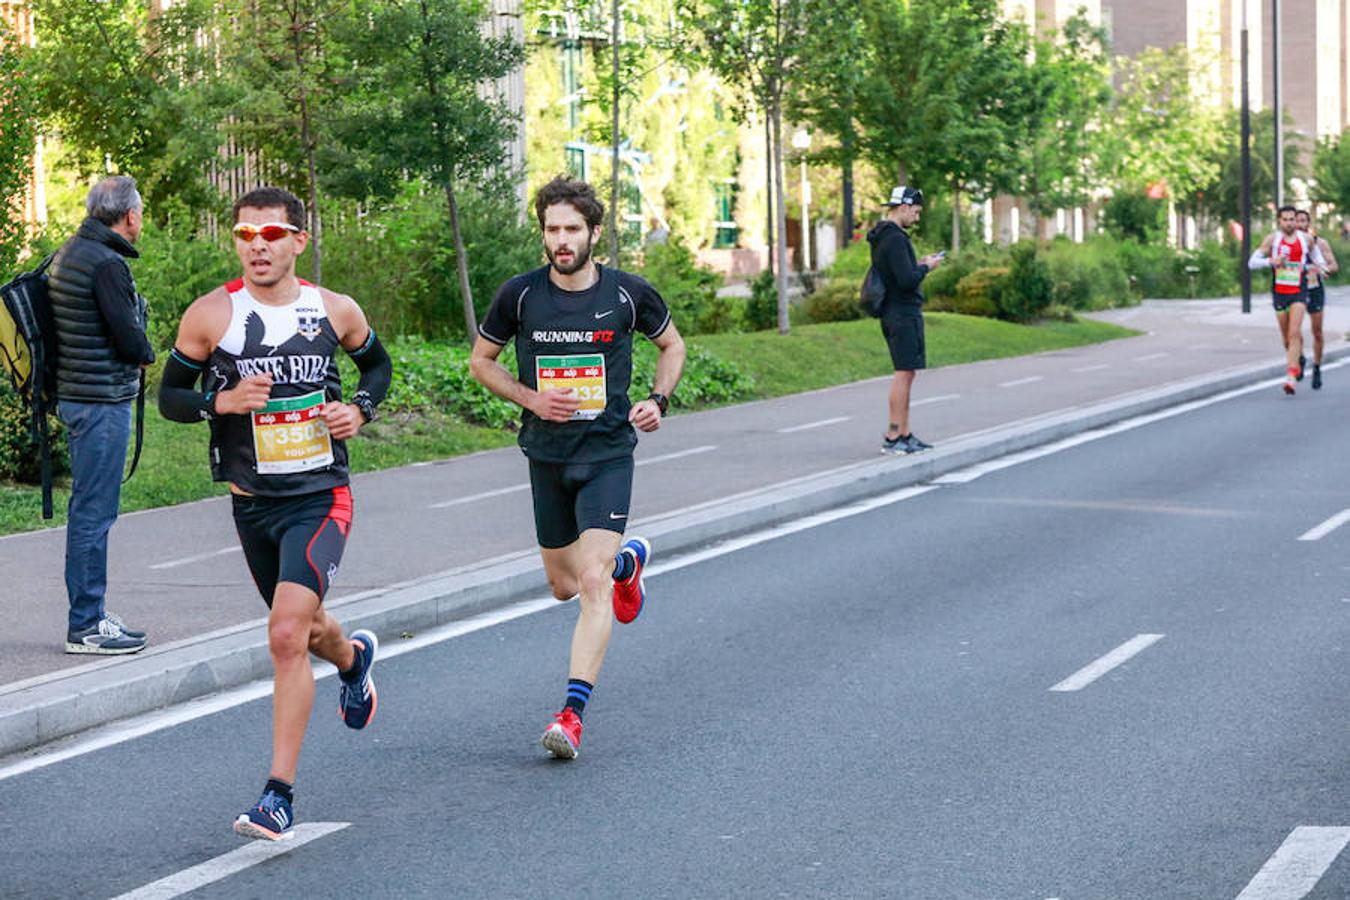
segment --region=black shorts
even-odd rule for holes
[[[921,314],[915,314],[883,318],[881,324],[895,371],[926,369],[926,351],[923,319]]]
[[[1325,286],[1312,287],[1307,290],[1307,311],[1310,313],[1319,313],[1323,312],[1325,305]]]
[[[629,511],[634,467],[633,456],[628,456],[598,462],[574,464],[530,461],[529,466],[538,543],[542,548],[555,549],[571,545],[586,529],[601,529],[624,533]]]
[[[277,584],[282,581],[299,584],[315,592],[322,601],[337,573],[352,520],[352,500],[349,487],[345,485],[315,493],[285,497],[272,497],[232,495],[234,519],[247,564],[263,600],[271,607]]]
[[[1284,294],[1274,293],[1272,294],[1274,310],[1278,313],[1287,312],[1293,303],[1300,303],[1306,306],[1309,301],[1309,294],[1306,290],[1295,294]]]

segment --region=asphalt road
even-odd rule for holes
[[[295,806],[300,822],[350,825],[201,888],[192,897],[282,897],[321,893],[379,897],[839,897],[1220,900],[1343,900],[1350,895],[1350,850],[1315,865],[1316,888],[1291,893],[1299,865],[1279,865],[1277,850],[1300,835],[1350,835],[1349,694],[1350,528],[1299,541],[1350,505],[1344,460],[1350,434],[1344,399],[1329,392],[1292,401],[1259,391],[964,481],[950,477],[924,493],[757,542],[744,541],[653,571],[648,608],[634,626],[620,627],[589,711],[580,760],[553,763],[534,742],[562,696],[573,609],[558,604],[379,663],[380,714],[368,732],[348,733],[333,714],[337,683],[321,680]],[[0,768],[0,897],[112,897],[212,861],[241,845],[228,824],[258,793],[267,760],[269,710],[263,698],[21,774]],[[1118,648],[1138,653],[1098,677],[1072,678]]]

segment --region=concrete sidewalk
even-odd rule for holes
[[[660,556],[904,486],[1101,426],[1281,374],[1283,365],[1270,310],[1243,317],[1234,301],[1157,301],[1099,316],[1147,332],[1140,337],[1082,348],[927,371],[916,382],[914,429],[939,447],[918,457],[891,458],[878,455],[887,379],[877,379],[791,397],[676,417],[639,447],[632,530],[649,536]],[[62,528],[0,539],[0,566],[7,587],[0,608],[18,630],[0,658],[0,752],[10,753],[113,720],[271,675],[262,606],[242,564],[226,501],[218,499],[127,516],[113,529],[110,606],[152,633],[152,646],[138,656],[92,660],[60,653],[66,607],[61,582]],[[357,523],[339,584],[328,605],[348,627],[369,627],[388,640],[547,590],[535,550],[524,462],[510,449],[357,477]],[[1350,289],[1336,289],[1328,309],[1328,361],[1349,354],[1350,311],[1339,311]],[[1338,370],[1321,393],[1304,386],[1292,401],[1271,390],[1271,402],[1327,402],[1350,384]]]

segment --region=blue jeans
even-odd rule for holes
[[[72,474],[72,488],[69,502],[66,542],[65,577],[70,607],[69,630],[76,631],[90,627],[103,618],[107,578],[107,556],[108,532],[118,516],[121,485],[132,424],[132,400],[107,404],[63,400],[58,401],[58,416],[67,430]]]

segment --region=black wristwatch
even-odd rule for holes
[[[369,395],[363,391],[359,391],[353,396],[351,401],[359,410],[365,419],[367,423],[372,422],[377,418],[377,414],[376,407]]]
[[[666,416],[669,403],[669,401],[666,395],[654,391],[649,394],[648,399],[656,403],[662,416]]]

